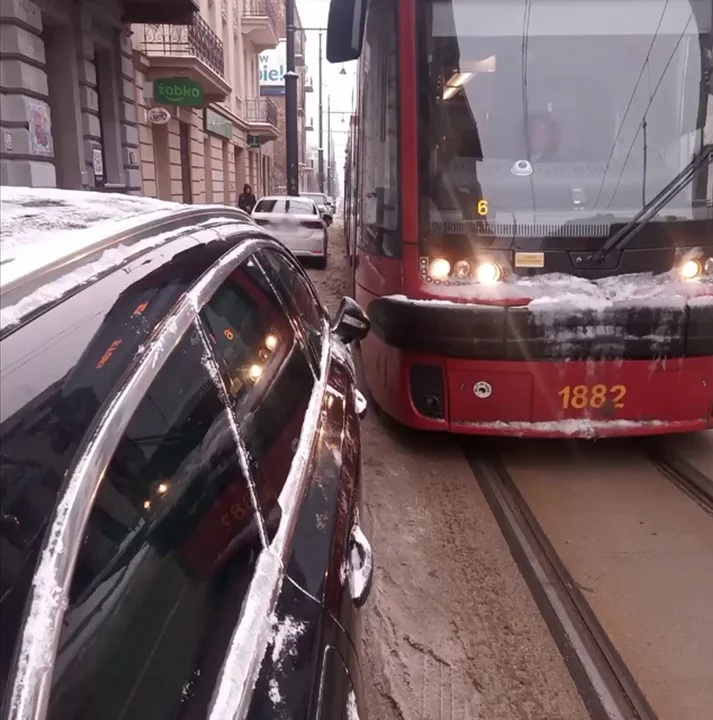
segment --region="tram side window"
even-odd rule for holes
[[[374,0],[370,3],[367,17],[362,65],[362,83],[361,142],[362,230],[360,237],[362,249],[372,253],[392,257],[401,257],[400,221],[399,162],[399,97],[396,4],[390,0]]]
[[[54,672],[48,718],[109,719],[148,717],[157,720],[206,716],[227,647],[249,587],[261,543],[248,485],[241,471],[227,408],[203,360],[205,349],[196,328],[191,329],[172,352],[133,415],[108,466],[93,506],[71,586],[69,606],[65,615]]]

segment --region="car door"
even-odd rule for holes
[[[360,497],[360,431],[356,405],[356,379],[351,356],[341,343],[330,335],[328,315],[306,274],[293,258],[275,249],[267,248],[257,253],[314,354],[322,360],[330,350],[330,364],[320,361],[318,369],[325,384],[325,399],[321,413],[318,440],[311,458],[310,476],[295,531],[292,553],[286,566],[288,575],[321,603],[329,617],[321,643],[323,658],[338,664],[336,669],[322,676],[322,683],[341,676],[343,661],[351,675],[354,689],[361,702],[363,696],[356,650],[359,624],[351,586],[353,536],[358,530],[358,512]],[[338,688],[323,688],[326,695],[339,695]],[[336,648],[335,655],[325,652],[329,646]]]
[[[47,717],[60,719],[185,718],[206,716],[232,633],[238,623],[261,547],[257,515],[250,508],[250,484],[239,462],[240,455],[222,394],[204,361],[205,349],[199,329],[194,323],[179,339],[139,400],[125,428],[111,442],[115,444],[94,497],[79,493],[75,502],[87,502],[88,520],[83,534],[65,552],[74,554],[74,568],[54,662]],[[116,401],[130,403],[132,386]],[[249,509],[243,513],[229,512],[235,506]]]

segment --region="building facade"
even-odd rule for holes
[[[285,131],[286,125],[285,87],[284,76],[286,70],[285,5],[284,0],[275,0],[278,23],[282,36],[279,44],[273,52],[263,52],[260,57],[260,95],[270,100],[276,107],[278,116],[278,126],[283,131],[273,144],[274,161],[272,176],[273,190],[278,193],[287,193],[286,142]],[[297,9],[295,9],[295,63],[298,76],[297,84],[298,126],[298,150],[299,186],[300,190],[306,190],[309,183],[308,179],[310,172],[306,159],[308,123],[306,117],[306,94],[313,91],[311,80],[307,75],[308,68],[305,64],[305,50],[306,38]]]
[[[277,109],[270,99],[259,97],[259,54],[278,45],[278,17],[271,0],[200,0],[198,13],[190,26],[152,24],[132,25],[139,129],[142,185],[144,195],[181,202],[235,204],[244,184],[250,184],[258,196],[272,173],[274,140],[281,136]]]
[[[0,183],[10,185],[80,189],[103,189],[121,192],[141,193],[139,143],[132,48],[124,21],[146,17],[168,23],[189,21],[194,9],[192,0],[153,2],[146,0],[3,0],[0,6]]]

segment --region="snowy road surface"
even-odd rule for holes
[[[577,720],[589,717],[584,704],[495,519],[467,463],[459,438],[403,430],[371,410],[363,424],[365,523],[375,549],[376,570],[372,595],[363,612],[362,660],[370,720]],[[511,440],[508,467],[517,486],[660,718],[705,719],[713,685],[713,630],[704,617],[713,595],[713,568],[707,560],[713,550],[713,523],[703,510],[645,463],[640,444],[601,442],[597,444]],[[307,270],[332,312],[351,287],[339,220],[330,233],[330,258],[327,271]],[[703,474],[713,477],[713,431],[674,440],[672,446]]]
[[[390,426],[371,410],[363,424],[363,450],[366,522],[375,549],[376,569],[371,597],[364,610],[364,644],[362,654],[370,720],[512,720],[518,718],[580,720],[588,716],[555,645],[463,456],[452,437],[416,435]],[[331,311],[349,290],[349,275],[339,223],[330,231],[330,260],[326,271],[308,270]]]

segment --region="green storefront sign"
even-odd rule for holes
[[[181,106],[198,107],[203,105],[204,101],[204,96],[203,89],[198,82],[192,80],[187,78],[176,77],[174,78],[162,78],[154,81],[154,100],[160,103]]]
[[[204,114],[204,129],[208,132],[229,139],[232,137],[233,125],[228,119],[210,108],[206,108]]]
[[[259,135],[247,134],[247,148],[259,148],[261,145],[261,139]]]

